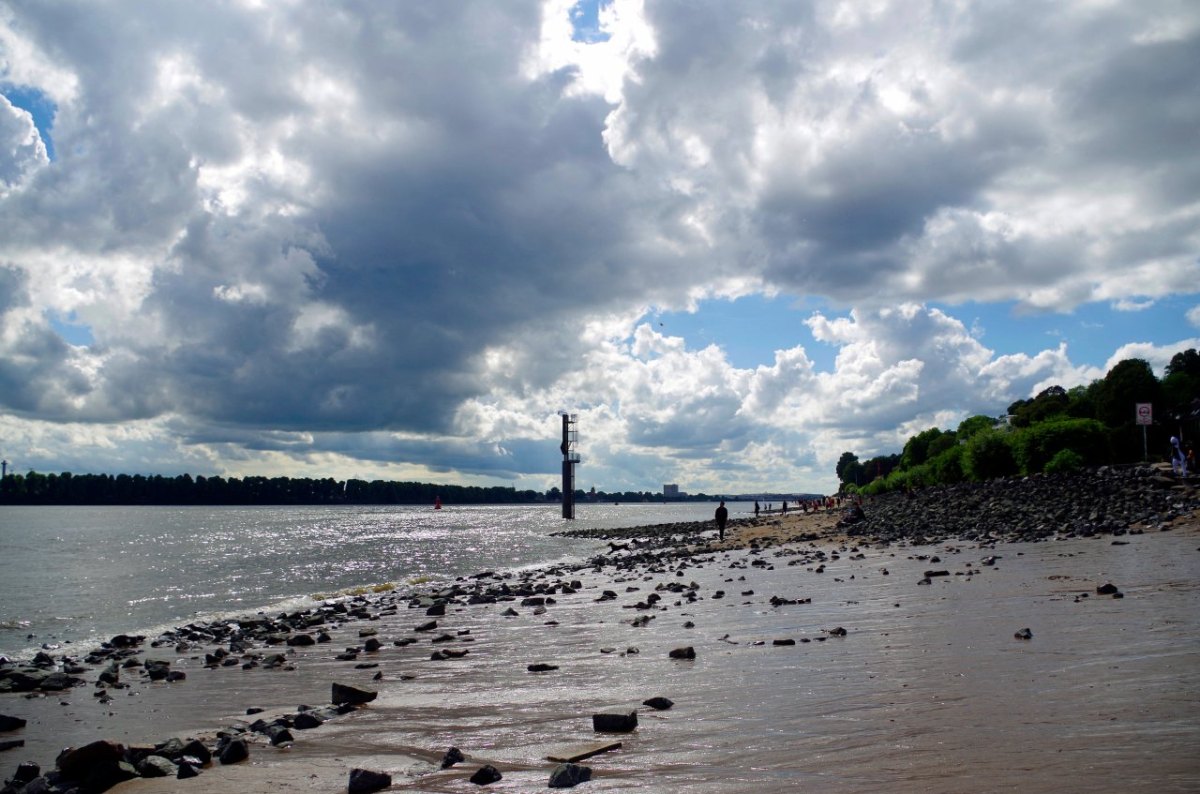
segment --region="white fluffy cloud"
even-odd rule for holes
[[[1012,301],[1027,309],[1066,311],[1098,301],[1144,311],[1163,297],[1196,291],[1199,242],[1200,13],[1190,3],[748,3],[614,0],[599,11],[604,41],[573,41],[569,0],[419,5],[237,3],[134,5],[61,1],[0,9],[0,84],[40,93],[56,104],[53,163],[30,115],[0,96],[0,417],[8,425],[4,453],[22,466],[102,470],[321,471],[346,476],[407,474],[546,485],[553,481],[557,410],[580,412],[589,476],[601,488],[650,488],[675,480],[693,490],[831,489],[838,454],[888,452],[909,432],[1002,408],[1048,384],[1076,385],[1104,373],[1072,362],[1065,347],[996,356],[939,303]],[[839,351],[834,366],[819,366],[800,341],[739,369],[719,346],[667,335],[648,321],[653,309],[750,294],[815,296],[834,306],[806,317],[810,337]],[[89,344],[69,344],[55,326],[63,317],[87,327]],[[1159,363],[1179,346],[1129,347]]]

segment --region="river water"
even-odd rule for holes
[[[0,656],[29,657],[43,645],[90,644],[119,633],[147,633],[195,620],[311,605],[313,596],[342,592],[354,588],[445,579],[489,569],[510,569],[590,555],[597,544],[551,535],[558,530],[631,526],[711,518],[714,507],[703,503],[625,505],[579,504],[575,521],[563,520],[559,505],[449,506],[437,511],[425,506],[283,507],[0,507]],[[733,516],[749,512],[752,505],[731,505]]]

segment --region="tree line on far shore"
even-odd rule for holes
[[[932,427],[909,438],[900,454],[884,455],[862,461],[852,452],[844,452],[835,467],[843,492],[872,494],[1008,476],[1060,471],[1089,466],[1166,460],[1171,436],[1182,436],[1186,447],[1200,428],[1200,353],[1191,349],[1176,354],[1166,368],[1164,379],[1158,379],[1145,359],[1125,359],[1110,369],[1104,378],[1067,390],[1058,385],[1048,387],[1031,398],[1011,403],[1004,417],[970,416],[953,431]],[[1152,425],[1138,425],[1136,405],[1151,405]]]
[[[544,492],[503,487],[464,486],[428,483],[351,479],[347,480],[250,476],[242,478],[181,475],[170,477],[158,475],[43,473],[31,471],[26,474],[7,474],[0,483],[0,505],[432,505],[438,500],[448,505],[560,503],[562,494],[557,487]],[[616,493],[575,491],[576,502],[662,502],[663,494],[629,491]],[[684,498],[689,501],[711,501],[713,497],[698,493]]]

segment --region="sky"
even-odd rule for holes
[[[559,484],[560,411],[578,415],[579,486],[611,490],[834,492],[837,458],[897,453],[913,433],[993,415],[1051,385],[1088,385],[1121,359],[1144,358],[1160,376],[1173,353],[1200,345],[1200,12],[1194,0],[731,2],[724,0],[458,0],[451,2],[0,0],[0,453],[14,471],[382,478],[543,489]]]

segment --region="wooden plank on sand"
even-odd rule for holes
[[[568,745],[557,749],[547,756],[547,760],[556,763],[574,763],[593,756],[621,748],[622,742],[599,742],[583,743],[575,745]]]

